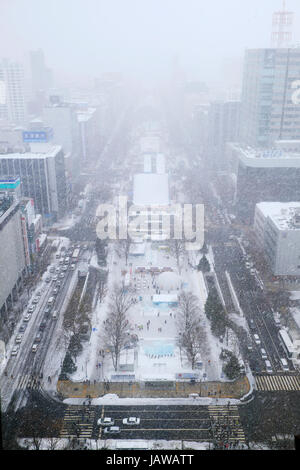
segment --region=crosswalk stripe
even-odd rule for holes
[[[299,376],[285,375],[267,375],[265,376],[256,376],[256,389],[263,391],[283,391],[281,390],[290,391],[300,391],[300,380]]]

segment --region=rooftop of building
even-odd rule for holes
[[[291,151],[287,151],[278,145],[278,147],[266,148],[253,147],[241,144],[242,143],[229,143],[230,147],[236,150],[241,161],[243,161],[247,166],[260,167],[300,167],[300,152]],[[295,141],[296,144],[299,141]]]
[[[136,174],[134,177],[134,193],[133,200],[134,204],[147,206],[152,205],[159,205],[157,206],[169,205],[169,198],[168,175],[166,174],[142,173],[144,174]]]
[[[0,153],[0,159],[39,159],[43,159],[56,156],[58,152],[60,152],[62,148],[60,145],[56,145],[45,143],[35,143],[30,145],[30,151],[20,152]]]
[[[287,231],[288,230],[300,230],[300,202],[262,202],[257,204],[257,206],[264,216],[270,218],[279,230]]]

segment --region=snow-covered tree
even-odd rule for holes
[[[133,302],[130,293],[122,287],[115,285],[113,292],[111,295],[110,302],[108,306],[108,314],[104,324],[103,339],[106,350],[109,349],[112,358],[114,369],[117,370],[120,353],[124,348],[129,335],[129,323],[127,317],[127,313]]]
[[[198,298],[190,292],[182,291],[179,296],[178,303],[179,307],[177,316],[176,317],[178,336],[177,342],[180,349],[186,354],[187,358],[191,364],[192,369],[194,369],[197,359],[200,353],[202,341],[202,333],[200,325],[199,311]]]

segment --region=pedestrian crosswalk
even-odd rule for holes
[[[36,377],[31,375],[32,374],[22,374],[24,375],[19,375],[19,377],[17,383],[17,388],[20,390],[30,389],[35,390],[41,389],[41,380]]]
[[[66,409],[63,422],[63,426],[60,433],[60,437],[65,438],[73,437],[84,438],[91,438],[92,436],[94,425],[94,419],[95,411],[93,408],[86,406],[75,406],[70,405]]]
[[[300,375],[262,375],[255,377],[256,386],[257,390],[262,391],[300,391]]]
[[[224,441],[233,443],[239,442],[241,443],[245,441],[245,435],[242,427],[240,422],[240,418],[237,406],[235,405],[209,405],[208,409],[211,421],[211,439],[218,441]]]

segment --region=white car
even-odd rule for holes
[[[37,304],[39,301],[40,300],[39,297],[35,297],[32,302],[33,304]]]
[[[35,310],[36,306],[34,305],[33,305],[29,307],[28,310],[28,314],[34,313],[32,312]]]
[[[120,433],[120,428],[117,426],[112,426],[104,428],[104,434],[116,434]]]
[[[259,336],[256,334],[253,335],[255,343],[258,345],[262,344],[261,343]]]
[[[59,274],[60,279],[61,278],[64,278],[65,276],[65,274],[63,272]]]
[[[15,343],[18,344],[22,342],[23,335],[22,334],[18,334],[15,339]]]
[[[19,350],[19,346],[16,346],[12,349],[11,356],[15,356],[17,355]]]
[[[112,418],[108,417],[103,417],[105,418],[101,418],[97,421],[97,425],[100,426],[113,426],[114,424],[114,420]]]
[[[123,424],[126,425],[139,425],[140,423],[140,418],[136,417],[130,417],[128,418],[124,418],[123,420]]]
[[[28,322],[30,320],[31,316],[30,314],[26,314],[25,316],[24,314],[23,320],[24,322]]]

